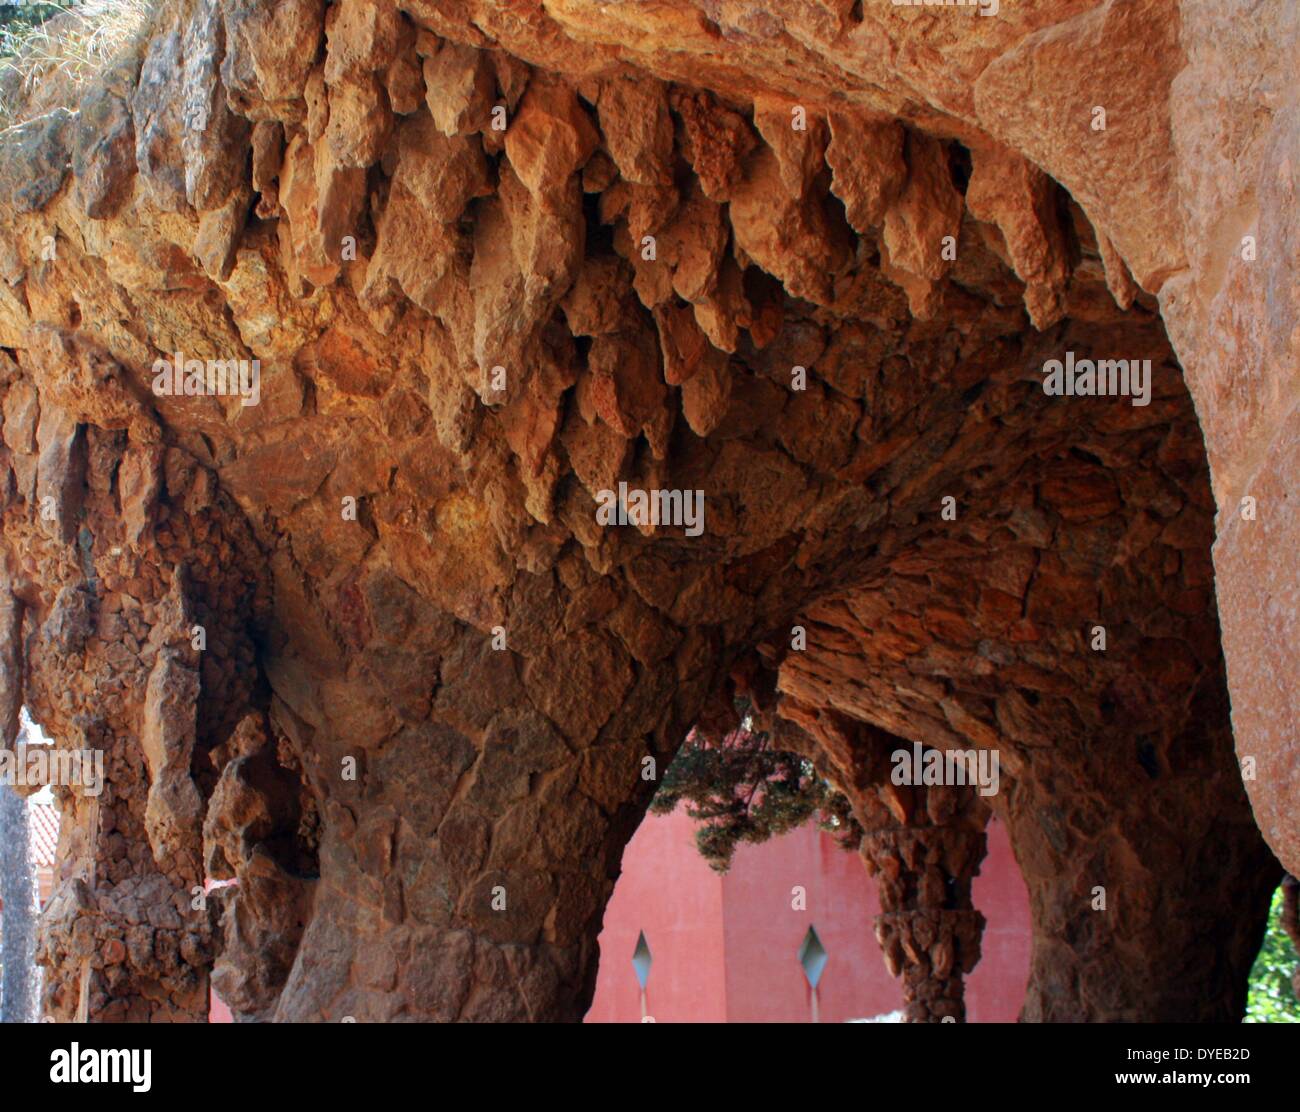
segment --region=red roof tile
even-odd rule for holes
[[[29,822],[33,860],[38,868],[54,866],[58,841],[60,817],[57,809],[54,805],[29,802]]]

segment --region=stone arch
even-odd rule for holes
[[[1005,746],[1016,793],[1004,804],[1042,932],[1026,1018],[1230,1017],[1274,867],[1252,824],[1235,768],[1209,558],[1213,505],[1195,411],[1224,355],[1205,338],[1225,289],[1257,304],[1290,263],[1273,253],[1253,272],[1206,253],[1222,233],[1185,158],[1204,134],[1178,114],[1175,84],[1212,65],[1213,17],[1168,3],[1079,5],[1066,20],[1023,6],[967,44],[953,26],[929,49],[919,12],[851,15],[848,4],[617,6],[592,25],[580,7],[406,4],[176,0],[162,6],[137,58],[91,87],[76,118],[51,114],[23,133],[24,177],[3,248],[14,294],[0,312],[7,470],[4,551],[19,654],[3,661],[7,691],[47,707],[56,736],[100,738],[126,761],[109,873],[68,878],[67,946],[49,934],[56,983],[71,983],[82,922],[111,923],[118,887],[168,900],[202,873],[239,878],[203,920],[180,918],[186,983],[159,993],[142,941],[96,1014],[188,1014],[209,968],[245,1018],[577,1019],[591,996],[601,909],[653,785],[637,776],[645,755],[666,762],[690,726],[725,713],[734,686],[757,681],[852,779],[867,753],[827,731],[825,714],[938,746]],[[1040,388],[1044,360],[1072,349],[1152,362],[1151,405],[1054,406]],[[151,390],[157,359],[259,360],[258,399]],[[618,488],[703,493],[707,525],[603,526],[595,511]],[[1220,505],[1283,471],[1204,419]],[[1154,942],[1212,896],[1232,955],[1219,963],[1190,929],[1164,937],[1187,962],[1151,972]],[[1098,930],[1079,909],[1089,870],[1124,878],[1128,926]],[[1293,862],[1276,763],[1254,785],[1274,847]],[[1233,570],[1294,527],[1275,518],[1257,535],[1223,526]],[[1261,607],[1231,570],[1226,644]],[[204,101],[204,126],[195,128],[160,75],[182,72]],[[1271,763],[1285,753],[1269,725],[1238,725],[1238,743]],[[1106,144],[1087,145],[1086,109],[1096,97],[1118,97]],[[1083,44],[1095,65],[1069,82],[1042,78]],[[1263,405],[1246,424],[1286,448],[1283,424]],[[200,600],[217,650],[186,647]],[[1084,645],[1091,623],[1114,632],[1102,664]],[[795,623],[814,634],[798,659],[781,644]],[[1295,137],[1279,120],[1256,143]],[[1163,334],[1169,321],[1193,395]],[[1105,830],[1091,862],[1075,850]]]

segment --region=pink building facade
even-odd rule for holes
[[[631,958],[643,932],[651,955],[645,1010],[657,1022],[809,1022],[811,994],[796,955],[809,927],[814,926],[828,957],[819,986],[819,1015],[822,1023],[866,1019],[902,1008],[901,984],[887,971],[874,936],[873,918],[880,912],[875,886],[857,855],[843,850],[811,824],[761,845],[740,845],[728,874],[713,873],[694,848],[694,824],[680,808],[670,816],[648,816],[628,846],[600,939],[601,966],[588,1022],[640,1022],[640,990]],[[1028,978],[1031,938],[1028,898],[1004,828],[994,820],[989,827],[989,851],[973,887],[974,903],[987,919],[982,960],[965,984],[969,1022],[1011,1022],[1018,1016]]]

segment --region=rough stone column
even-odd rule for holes
[[[985,825],[989,811],[969,789],[938,786],[902,788],[886,785],[878,790],[876,801],[864,800],[858,811],[866,826],[860,849],[868,871],[877,881],[882,913],[875,919],[876,935],[891,974],[902,977],[907,1022],[963,1021],[965,1017],[963,978],[977,965],[985,919],[972,905],[971,885],[986,851]]]
[[[594,619],[580,592],[571,594],[549,573],[520,584],[502,626],[508,643],[440,613],[390,575],[378,574],[364,583],[359,604],[374,631],[366,658],[382,667],[384,645],[399,642],[425,655],[419,669],[437,683],[403,692],[317,671],[311,689],[284,682],[271,717],[302,761],[302,773],[320,803],[319,869],[305,932],[283,986],[267,983],[235,1002],[278,1020],[578,1021],[594,992],[600,917],[614,883],[623,846],[639,821],[658,777],[699,708],[712,667],[711,638],[699,633],[655,641],[636,633],[626,643],[607,628],[630,629],[620,617]],[[234,811],[235,793],[219,790],[211,814]],[[227,914],[246,914],[247,882],[243,878]],[[396,699],[386,720],[375,700]],[[278,661],[271,672],[287,677],[291,662]],[[331,718],[314,695],[327,690]],[[218,986],[231,976],[218,965]]]
[[[34,602],[25,611],[25,659],[21,672],[26,702],[53,742],[44,783],[52,784],[61,811],[60,863],[53,893],[42,915],[38,960],[47,967],[44,1013],[60,1021],[204,1021],[208,1010],[207,975],[211,952],[208,914],[202,902],[199,851],[200,797],[191,772],[198,720],[199,653],[190,645],[190,628],[197,621],[185,568],[176,565],[168,588],[158,565],[134,552],[127,556],[137,574],[129,588],[102,564],[88,576],[59,556],[57,544],[48,548],[38,581],[27,567],[20,587]],[[99,558],[115,564],[106,544],[84,527],[80,534],[89,567]],[[137,659],[123,645],[136,645],[147,640],[150,649]]]
[[[876,880],[882,913],[875,918],[876,936],[890,974],[902,978],[907,1022],[964,1021],[965,1015],[963,979],[978,963],[985,919],[972,904],[971,887],[987,849],[985,828],[991,811],[972,788],[893,784],[891,754],[901,748],[911,753],[911,743],[832,711],[814,711],[788,699],[771,702],[770,677],[759,673],[747,692],[769,708],[762,713],[765,728],[780,732],[784,746],[808,754],[847,796],[863,833],[859,849],[868,873]]]
[[[133,742],[94,730],[74,739],[60,738],[59,748],[99,748],[105,755],[106,784],[99,797],[61,791],[60,868],[55,889],[42,916],[38,959],[46,968],[44,1013],[59,1022],[206,1022],[208,1012],[208,970],[211,960],[211,935],[207,912],[194,902],[201,879],[195,861],[165,856],[160,864],[150,855],[141,812],[143,800],[131,789],[127,770],[139,759]],[[129,844],[145,849],[129,855],[121,851]]]
[[[44,1013],[59,1020],[205,1021],[212,945],[209,908],[202,897],[202,826],[207,793],[217,773],[210,757],[245,709],[262,697],[252,640],[261,560],[234,508],[190,450],[164,443],[159,427],[125,383],[120,367],[102,348],[74,332],[46,326],[32,330],[17,362],[0,358],[5,384],[4,458],[12,470],[4,495],[5,578],[1,588],[5,648],[0,656],[0,710],[9,724],[24,704],[53,743],[24,790],[50,783],[61,811],[59,871],[41,922],[38,960],[47,967]]]
[[[1239,1022],[1244,1012],[1249,974],[1263,937],[1270,897],[1281,870],[1262,844],[1231,762],[1222,762],[1214,772],[1189,760],[1185,771],[1163,768],[1142,772],[1146,790],[1120,803],[1113,776],[1076,765],[1069,790],[1084,799],[1109,799],[1116,805],[1108,812],[1090,804],[1067,812],[1059,780],[1023,778],[1010,790],[1003,814],[1029,894],[1034,928],[1030,978],[1020,1019],[1031,1022]],[[1214,810],[1190,808],[1185,801],[1210,794],[1221,801]],[[1224,736],[1215,748],[1228,746]]]

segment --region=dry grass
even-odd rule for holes
[[[89,81],[136,46],[157,0],[92,0],[72,6],[58,5],[60,12],[36,26],[0,27],[0,134],[40,117],[59,107],[74,108]]]

